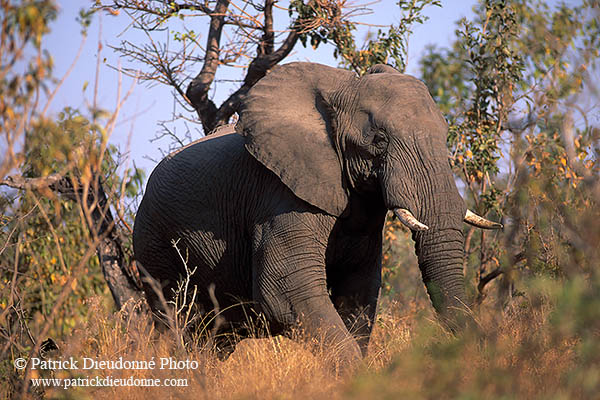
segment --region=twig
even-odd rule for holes
[[[49,187],[53,185],[57,184],[64,178],[63,174],[55,173],[45,177],[33,178],[25,178],[21,176],[9,176],[2,180],[0,180],[0,186],[6,186],[17,189],[26,190],[36,190]]]

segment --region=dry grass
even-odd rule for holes
[[[563,390],[565,373],[571,369],[575,361],[574,352],[576,342],[552,343],[546,324],[548,316],[547,311],[541,310],[534,312],[523,310],[501,322],[488,316],[480,322],[482,331],[465,335],[457,338],[450,337],[430,326],[418,326],[413,333],[413,341],[404,349],[391,355],[392,361],[387,368],[374,373],[368,372],[354,379],[346,392],[352,398],[418,398],[512,398],[516,399],[551,398]]]
[[[392,302],[383,307],[373,334],[369,356],[352,372],[341,373],[335,369],[334,355],[315,344],[278,337],[273,338],[244,340],[227,360],[221,362],[207,345],[186,351],[177,348],[177,341],[168,334],[158,335],[149,328],[146,321],[124,321],[104,311],[97,301],[90,304],[91,319],[89,325],[79,329],[60,346],[60,354],[52,357],[88,357],[98,360],[147,360],[171,357],[176,360],[194,360],[198,362],[198,369],[111,370],[91,370],[88,375],[111,376],[115,378],[187,378],[188,387],[124,387],[60,389],[46,389],[45,397],[148,399],[149,395],[171,398],[224,399],[276,399],[307,398],[311,399],[382,398],[593,398],[571,374],[580,359],[579,338],[556,334],[556,329],[550,322],[551,304],[523,305],[501,315],[482,312],[478,318],[481,329],[455,337],[443,331],[432,318],[427,304],[415,304],[407,308]],[[66,372],[57,373],[55,377],[70,378],[84,375]]]
[[[77,398],[110,398],[147,399],[149,395],[181,398],[266,399],[295,398],[326,399],[344,398],[346,389],[358,371],[374,371],[385,367],[391,361],[391,355],[410,345],[411,315],[398,315],[398,309],[382,313],[374,332],[371,354],[355,372],[341,372],[336,367],[335,352],[324,348],[314,341],[291,340],[280,336],[271,338],[243,340],[227,360],[221,361],[209,345],[199,346],[187,351],[180,348],[179,341],[168,333],[159,335],[146,320],[131,321],[123,320],[119,314],[109,314],[98,299],[89,302],[90,319],[88,324],[78,329],[62,343],[58,343],[61,351],[47,356],[56,359],[73,357],[80,360],[87,357],[97,360],[149,360],[154,359],[158,364],[160,359],[171,357],[176,360],[194,360],[198,362],[198,369],[162,370],[157,366],[154,370],[116,370],[62,371],[52,375],[43,370],[42,375],[35,373],[33,377],[69,379],[88,376],[111,376],[116,379],[129,378],[178,378],[187,379],[188,387],[147,387],[71,388],[66,390],[59,388],[45,390],[44,398],[71,396]]]

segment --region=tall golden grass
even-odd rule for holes
[[[180,339],[169,333],[157,334],[146,319],[127,319],[120,313],[112,314],[104,310],[99,298],[89,301],[89,322],[59,344],[60,349],[47,358],[88,357],[97,360],[157,360],[170,357],[177,361],[196,360],[199,368],[170,369],[65,371],[34,373],[33,377],[71,378],[90,376],[111,376],[116,379],[138,378],[155,379],[186,379],[186,387],[91,387],[30,389],[31,397],[58,398],[124,399],[173,398],[217,399],[388,399],[451,398],[554,399],[593,398],[600,394],[600,367],[597,354],[585,354],[594,350],[600,331],[592,327],[592,342],[586,344],[586,334],[577,333],[577,326],[585,321],[574,313],[589,287],[583,280],[566,286],[552,281],[537,283],[535,294],[500,314],[491,311],[497,308],[484,305],[475,316],[478,326],[456,335],[445,332],[436,321],[426,301],[416,300],[406,307],[388,299],[382,306],[373,333],[368,356],[352,371],[336,370],[334,352],[313,341],[293,340],[281,337],[243,340],[227,359],[221,361],[211,345],[198,345],[186,350],[179,345]],[[5,387],[1,397],[9,397],[18,387]]]

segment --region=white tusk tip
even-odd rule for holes
[[[410,229],[416,231],[425,231],[429,229],[429,227],[417,220],[414,216],[409,210],[401,208],[397,208],[393,210],[393,211],[397,218],[406,226]]]
[[[476,227],[484,229],[503,229],[503,224],[495,222],[490,221],[478,215],[467,209],[464,219],[465,222]]]

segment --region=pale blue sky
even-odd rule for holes
[[[155,163],[147,158],[159,160],[161,156],[158,147],[167,148],[167,141],[153,143],[149,141],[159,129],[158,121],[171,119],[174,103],[171,89],[162,85],[149,86],[142,83],[137,85],[122,110],[111,140],[125,150],[131,132],[131,156],[137,165],[143,167],[149,175]],[[442,47],[449,45],[455,34],[456,22],[463,17],[472,17],[473,0],[444,0],[442,8],[428,7],[425,14],[430,18],[424,25],[415,26],[409,45],[408,73],[416,74],[420,55],[427,44],[434,44]],[[135,64],[120,58],[108,45],[118,45],[122,39],[138,42],[145,38],[140,32],[126,29],[130,21],[126,15],[112,16],[104,13],[101,17],[102,30],[101,39],[103,46],[101,57],[107,59],[101,63],[98,95],[99,105],[112,110],[116,101],[117,72],[108,66],[120,65],[135,68]],[[85,109],[85,98],[91,101],[94,83],[100,21],[95,15],[82,54],[75,68],[57,94],[50,111],[57,112],[66,106]],[[81,42],[80,28],[75,19],[80,8],[88,6],[92,2],[79,0],[59,0],[60,12],[57,20],[51,26],[52,32],[45,39],[44,47],[53,55],[55,63],[54,75],[60,78],[72,63]],[[384,25],[398,22],[400,14],[395,0],[384,0],[371,5],[373,14],[359,18],[364,22]],[[321,46],[316,52],[311,49],[305,49],[298,43],[293,53],[284,61],[304,60],[336,66],[337,62],[332,58],[332,49],[329,45]],[[204,31],[208,18],[197,18],[186,20],[186,26],[201,34],[200,43],[204,40]],[[222,84],[212,93],[218,105],[234,89],[232,85],[227,86]],[[123,79],[123,94],[129,88],[131,80]],[[202,136],[192,124],[188,124],[193,130],[193,139]],[[178,133],[183,134],[184,126],[177,123]],[[189,71],[191,75],[196,74],[202,65]],[[361,40],[366,34],[366,29],[358,36]],[[83,87],[85,81],[89,82],[84,94]],[[223,70],[219,78],[230,73]],[[355,4],[371,3],[356,0]],[[188,114],[192,119],[195,114]],[[285,5],[287,0],[279,3]]]

